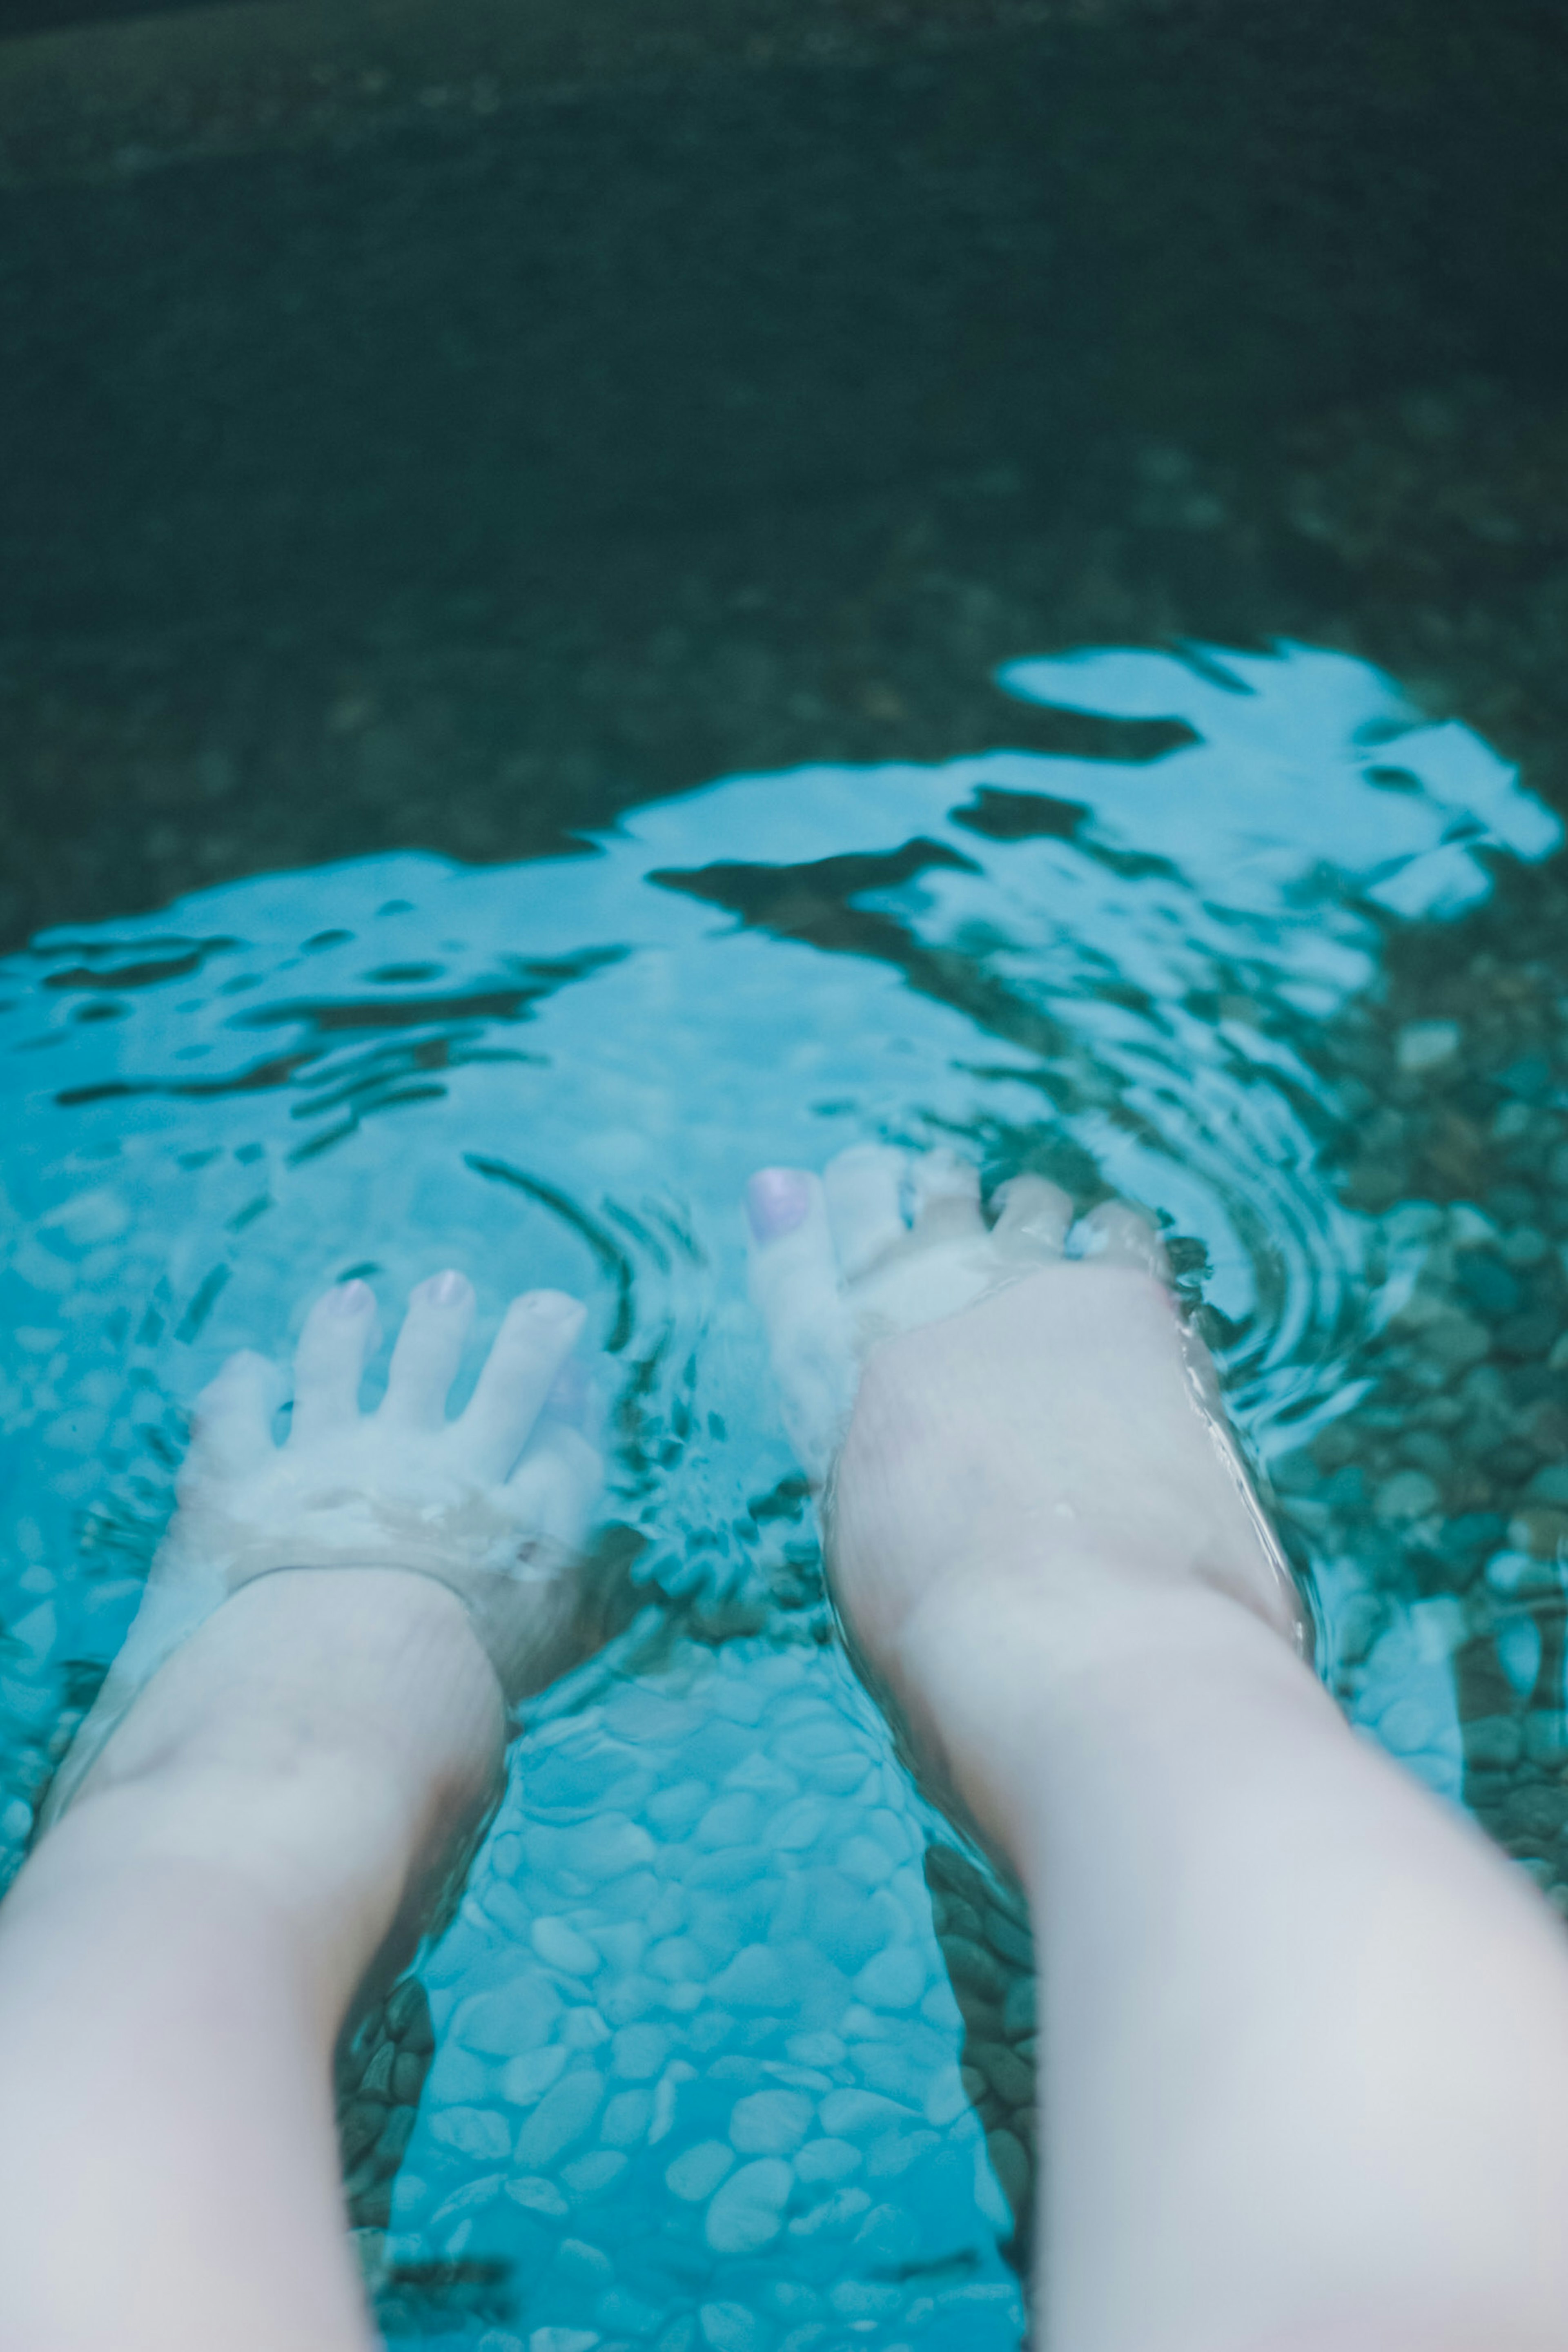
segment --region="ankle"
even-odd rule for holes
[[[412,1944],[455,1852],[482,1820],[499,1782],[506,1716],[494,1674],[458,1601],[431,1580],[396,1570],[288,1570],[256,1581],[228,1601],[154,1675],[87,1773],[67,1812],[42,1840],[34,1868],[104,1867],[111,1857],[132,1867],[205,1872],[235,1900],[254,1902],[304,1956],[327,2011],[349,2000],[360,1977],[389,1943]]]
[[[898,1650],[895,1698],[940,1795],[967,1814],[987,1842],[1000,1849],[1021,1873],[1057,1784],[1117,1753],[1166,1714],[1185,1721],[1193,1690],[1219,1678],[1322,1698],[1322,1689],[1281,1628],[1245,1599],[1195,1580],[1174,1585],[1155,1585],[1102,1563],[1085,1563],[1080,1575],[1055,1578],[1049,1593],[998,1583],[934,1597],[906,1626]]]

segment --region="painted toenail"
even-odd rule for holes
[[[331,1311],[340,1316],[350,1317],[361,1314],[371,1304],[372,1297],[369,1285],[361,1279],[357,1278],[340,1285],[329,1294],[328,1303]]]
[[[549,1321],[564,1322],[582,1313],[580,1302],[568,1294],[547,1290],[542,1290],[529,1295],[526,1302],[530,1312]]]
[[[758,1244],[769,1243],[797,1229],[805,1220],[811,1202],[809,1180],[801,1171],[786,1168],[770,1168],[758,1171],[747,1182],[745,1203],[753,1234]]]
[[[438,1275],[430,1284],[429,1296],[433,1303],[441,1307],[450,1307],[461,1299],[465,1287],[464,1277],[455,1270],[448,1269]]]

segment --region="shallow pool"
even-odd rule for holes
[[[535,1709],[513,1752],[508,1790],[454,1919],[342,2057],[344,2161],[367,2271],[389,2338],[559,2352],[646,2342],[664,2352],[1017,2345],[1033,2127],[1033,1987],[1022,1911],[913,1789],[835,1643],[804,1495],[776,1427],[759,1338],[744,1303],[738,1192],[758,1163],[821,1160],[851,1140],[956,1141],[997,1181],[1024,1168],[1051,1172],[1085,1206],[1113,1189],[1156,1211],[1312,1596],[1321,1670],[1372,1734],[1508,1834],[1550,1892],[1563,1818],[1563,1560],[1568,1557],[1568,970],[1561,922],[1560,821],[1473,730],[1424,719],[1394,683],[1347,654],[1286,643],[1270,652],[1094,650],[1015,662],[1000,681],[1019,702],[1118,722],[1137,757],[996,751],[930,765],[822,765],[726,781],[636,809],[569,855],[487,868],[394,854],[226,884],[136,919],[43,935],[0,972],[5,1196],[0,1837],[14,1868],[53,1759],[122,1635],[168,1508],[188,1401],[231,1348],[284,1342],[308,1296],[357,1271],[392,1313],[410,1283],[446,1263],[472,1275],[491,1326],[512,1291],[544,1281],[587,1295],[612,1417],[612,1516],[635,1586],[630,1621],[607,1653]]]

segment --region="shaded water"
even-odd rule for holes
[[[1450,1795],[1461,1781],[1453,1627],[1417,1606],[1366,1628],[1378,1569],[1306,1449],[1364,1395],[1390,1330],[1437,1332],[1435,1383],[1473,1377],[1483,1358],[1437,1297],[1433,1251],[1462,1246],[1437,1209],[1353,1205],[1334,1175],[1371,1101],[1333,1056],[1338,1024],[1377,984],[1385,943],[1479,907],[1501,858],[1537,861],[1559,846],[1562,826],[1472,731],[1424,723],[1386,680],[1349,656],[1284,646],[1272,655],[1101,653],[1012,666],[1014,694],[1124,722],[1118,759],[998,752],[930,767],[821,767],[730,782],[637,811],[573,856],[478,871],[410,854],[233,884],[131,922],[43,938],[4,967],[4,1269],[3,1832],[16,1859],[49,1759],[123,1633],[171,1498],[184,1404],[233,1347],[271,1342],[325,1283],[363,1273],[392,1316],[409,1284],[446,1263],[473,1276],[490,1327],[510,1293],[538,1281],[590,1297],[615,1406],[612,1512],[636,1535],[644,1613],[601,1662],[552,1696],[516,1750],[510,1789],[455,1922],[345,2063],[345,2155],[388,2333],[562,2352],[632,2339],[738,2352],[818,2340],[989,2347],[1019,2337],[1012,2202],[1027,2192],[1032,2052],[1027,1936],[910,1788],[830,1638],[812,1537],[743,1299],[737,1194],[761,1161],[818,1162],[851,1140],[958,1141],[995,1180],[1039,1168],[1089,1202],[1115,1189],[1159,1213],[1254,1455],[1279,1469],[1320,1623],[1320,1664],[1371,1722],[1417,1698],[1394,1744]],[[1479,1538],[1510,1592],[1536,1575],[1498,1525]]]

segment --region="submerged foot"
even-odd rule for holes
[[[1069,1196],[1039,1178],[1024,1176],[1001,1188],[987,1216],[975,1171],[952,1155],[862,1146],[838,1156],[821,1176],[792,1168],[761,1171],[748,1187],[751,1294],[764,1319],[788,1433],[825,1509],[825,1545],[834,1592],[866,1662],[901,1695],[912,1628],[992,1601],[1074,1614],[1136,1607],[1153,1592],[1200,1586],[1228,1594],[1295,1641],[1302,1622],[1293,1584],[1218,1415],[1210,1366],[1177,1320],[1155,1233],[1132,1209],[1109,1202],[1075,1224]]]
[[[248,1349],[233,1357],[197,1402],[190,1449],[177,1482],[178,1507],[152,1566],[140,1613],[52,1791],[47,1818],[57,1818],[132,1704],[146,1731],[144,1689],[172,1653],[241,1589],[283,1571],[345,1570],[407,1572],[365,1580],[364,1610],[383,1616],[413,1581],[441,1584],[461,1602],[508,1700],[545,1685],[587,1646],[579,1622],[577,1563],[601,1492],[601,1461],[585,1424],[584,1383],[570,1358],[585,1318],[581,1304],[554,1290],[531,1291],[511,1303],[464,1412],[448,1419],[447,1399],[462,1361],[476,1304],[471,1284],[450,1270],[415,1286],[393,1350],[385,1393],[373,1412],[361,1411],[360,1390],[380,1332],[373,1295],[361,1280],[329,1291],[308,1313],[295,1352],[292,1384],[276,1363]],[[278,1443],[273,1424],[291,1397],[287,1433]]]

